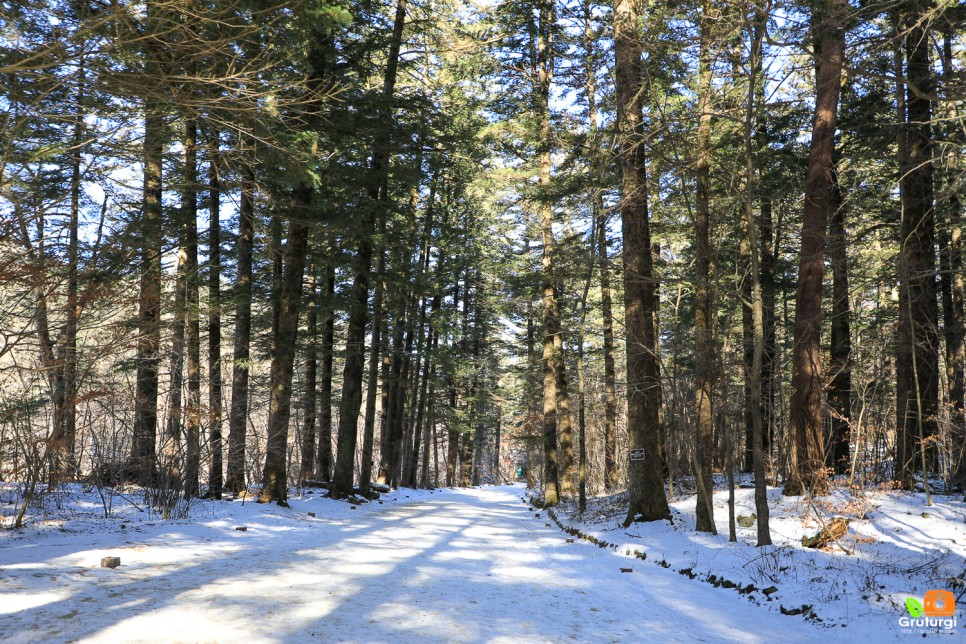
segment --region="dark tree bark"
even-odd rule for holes
[[[319,302],[315,274],[315,267],[310,265],[306,277],[306,330],[305,375],[302,404],[303,408],[300,480],[304,481],[315,473],[316,440],[316,415],[318,356],[318,320]]]
[[[281,304],[279,313],[278,334],[273,342],[270,387],[270,403],[265,464],[263,472],[263,487],[258,502],[263,503],[275,501],[280,505],[287,506],[287,466],[286,461],[291,402],[291,395],[298,324],[309,229],[304,219],[311,201],[311,190],[303,185],[297,191],[294,217],[289,221],[280,296]]]
[[[284,266],[283,228],[281,216],[277,212],[270,215],[268,229],[268,253],[271,264],[271,284],[270,295],[271,317],[271,328],[270,337],[273,344],[277,342],[281,315],[282,301],[282,290]],[[274,363],[269,368],[274,369]]]
[[[479,399],[480,385],[478,364],[480,357],[482,327],[480,319],[479,298],[474,300],[474,316],[472,349],[469,357],[470,363],[476,367],[468,398],[469,412],[468,427],[472,429],[472,433],[466,433],[462,436],[460,453],[460,486],[465,487],[478,484],[474,466],[478,454],[478,450],[482,443],[482,428],[479,424],[479,419],[482,413],[482,405]],[[468,305],[471,300],[467,299]]]
[[[360,488],[364,494],[368,492],[372,478],[375,421],[376,417],[376,401],[379,394],[379,367],[381,362],[387,360],[384,336],[387,330],[387,324],[384,300],[385,286],[385,251],[380,248],[377,262],[376,275],[377,283],[375,289],[373,304],[372,343],[370,350],[367,383],[367,394],[365,408],[360,476]],[[386,410],[385,396],[383,396],[382,417],[385,424]],[[377,482],[381,484],[389,483],[377,472]],[[388,380],[384,369],[382,381],[383,387],[387,386]],[[384,450],[384,440],[380,447]]]
[[[619,161],[622,178],[622,197],[620,205],[624,240],[623,262],[624,266],[628,407],[627,423],[630,450],[644,450],[644,460],[630,460],[628,471],[629,508],[625,523],[670,518],[663,482],[664,465],[661,453],[661,430],[658,413],[661,385],[658,359],[653,353],[657,285],[653,277],[648,209],[642,113],[643,76],[642,61],[643,48],[639,27],[639,4],[633,0],[614,0],[614,16],[615,82],[617,101]]]
[[[457,405],[457,391],[451,375],[448,379],[450,417],[447,422],[446,483],[446,487],[454,487],[458,484],[457,471],[459,460],[459,446],[461,435],[459,427],[456,423],[454,417],[456,413]]]
[[[373,249],[371,241],[364,233],[357,252],[355,274],[349,305],[349,319],[346,335],[346,346],[344,362],[342,392],[339,409],[336,460],[330,494],[335,498],[341,498],[351,493],[353,488],[354,469],[358,430],[357,424],[362,397],[362,382],[364,369],[366,325],[368,321],[368,296],[371,264]]]
[[[253,171],[247,169],[242,181],[239,214],[239,233],[237,243],[237,265],[235,286],[233,295],[235,302],[232,389],[229,423],[229,449],[225,484],[235,495],[245,489],[246,483],[245,461],[249,395],[252,292],[252,267],[254,232],[254,203],[256,186]]]
[[[966,460],[962,451],[966,443],[966,410],[963,405],[966,392],[966,330],[964,326],[964,286],[962,252],[962,206],[960,193],[956,185],[961,168],[959,142],[963,139],[958,133],[950,132],[946,135],[953,143],[945,154],[947,174],[945,189],[947,193],[943,209],[944,221],[941,229],[941,279],[945,341],[945,361],[948,386],[947,405],[950,416],[954,449],[952,475],[953,484],[962,487],[966,484]],[[953,41],[955,34],[954,28],[949,25],[943,39],[943,72],[944,84],[951,86],[954,82]],[[956,101],[948,101],[946,105],[946,119],[949,124],[959,123],[959,112]],[[946,93],[954,91],[950,87]]]
[[[365,357],[365,330],[369,321],[368,300],[370,276],[374,248],[371,235],[364,229],[360,238],[355,265],[355,275],[349,305],[349,319],[340,406],[336,462],[330,493],[334,498],[340,498],[352,493],[359,410],[362,402],[362,385]],[[376,135],[372,150],[372,160],[369,170],[371,184],[370,195],[372,211],[366,215],[363,227],[379,230],[386,215],[384,201],[387,197],[388,185],[388,135],[383,129]],[[406,15],[407,0],[397,0],[395,16],[382,92],[386,122],[391,123],[393,118],[391,102],[393,97],[399,61],[399,55]]]
[[[406,395],[404,382],[406,378],[404,352],[406,320],[406,298],[404,293],[398,291],[391,304],[392,312],[392,335],[388,357],[389,366],[388,389],[383,412],[384,439],[382,445],[379,474],[379,480],[394,487],[398,486],[401,466],[401,457],[405,448],[403,433],[403,409]],[[397,256],[394,265],[399,266],[401,258]]]
[[[319,378],[319,408],[317,469],[319,478],[324,481],[330,480],[332,467],[332,389],[334,346],[335,265],[331,257],[326,262],[324,308],[322,327],[321,362]],[[332,251],[330,246],[329,250],[330,256]]]
[[[171,346],[169,356],[169,386],[166,429],[163,446],[164,468],[160,483],[163,488],[174,490],[180,485],[185,476],[185,451],[183,443],[184,435],[184,407],[183,403],[187,297],[186,196],[182,193],[182,204],[176,215],[178,243],[174,301],[171,323]]]
[[[906,66],[905,120],[899,136],[905,138],[900,162],[902,213],[900,229],[899,314],[897,357],[897,478],[906,489],[913,489],[915,471],[936,469],[937,451],[933,438],[938,432],[939,345],[936,277],[935,224],[931,126],[932,106],[928,96],[933,87],[930,57],[930,27],[925,15],[929,5],[922,2],[909,2],[910,13],[904,17]]]
[[[454,377],[451,370],[447,377],[447,385],[450,413],[446,423],[447,433],[446,478],[446,487],[454,487],[457,483],[457,467],[458,463],[460,431],[456,422],[457,398],[457,391]],[[459,310],[460,298],[460,285],[458,279],[454,286],[453,305],[453,311]],[[451,336],[450,341],[450,351],[455,350],[455,341]]]
[[[743,415],[745,439],[745,455],[742,469],[747,472],[753,472],[753,458],[754,440],[752,375],[754,355],[754,324],[752,300],[753,296],[753,280],[751,275],[752,253],[752,241],[748,228],[742,219],[739,246],[740,263],[742,276],[739,289],[742,306],[742,355],[744,380],[743,384],[744,404]]]
[[[850,461],[851,387],[851,360],[849,283],[846,250],[847,239],[844,224],[846,208],[837,174],[833,169],[831,201],[829,215],[829,228],[828,251],[833,277],[833,291],[830,350],[830,367],[831,379],[826,397],[830,415],[830,432],[826,455],[826,464],[839,474],[847,473]]]
[[[756,13],[749,30],[751,38],[748,90],[745,115],[744,134],[746,173],[746,190],[743,209],[745,234],[749,243],[752,327],[752,358],[747,378],[751,394],[748,406],[751,414],[752,434],[752,465],[755,479],[754,490],[756,517],[757,547],[771,545],[770,520],[765,473],[765,429],[763,419],[766,411],[761,403],[764,393],[763,366],[766,348],[766,308],[753,211],[756,189],[757,168],[755,144],[753,140],[758,109],[757,98],[759,94],[762,52],[768,21],[768,4]],[[734,452],[729,438],[729,539],[735,541],[734,492]],[[770,211],[762,214],[770,218]]]
[[[697,485],[696,514],[696,530],[716,534],[713,513],[712,443],[713,433],[712,395],[714,387],[714,352],[712,336],[713,328],[710,282],[711,255],[710,238],[710,152],[712,116],[711,110],[712,73],[711,68],[711,3],[706,0],[702,4],[699,55],[699,85],[696,175],[695,244],[695,401],[697,416],[697,430],[695,438],[695,467]]]
[[[434,372],[435,365],[430,350],[434,341],[434,330],[430,324],[425,344],[425,359],[418,364],[415,376],[418,380],[418,387],[413,426],[413,444],[408,468],[404,481],[404,485],[415,488],[420,485],[419,468],[419,455],[421,450],[426,451],[425,443],[428,439],[427,434],[424,430],[424,423],[426,412],[427,397],[429,393],[429,381]],[[424,466],[429,464],[424,458]],[[420,375],[420,367],[423,373]]]
[[[164,140],[163,116],[150,104],[146,107],[144,137],[143,205],[140,225],[141,243],[139,263],[138,336],[136,355],[135,415],[129,475],[138,483],[147,486],[154,483],[157,423],[158,382],[160,360],[162,248],[162,163]]]
[[[78,295],[78,240],[82,174],[81,166],[86,130],[84,119],[86,115],[85,103],[86,73],[85,60],[82,56],[79,62],[78,83],[71,148],[69,155],[70,173],[70,197],[68,229],[67,262],[67,278],[64,337],[59,378],[61,393],[54,395],[55,418],[49,445],[53,456],[51,464],[51,479],[76,477],[78,464],[75,459],[77,378],[77,336],[80,311]]]
[[[740,249],[744,277],[741,283],[742,313],[743,328],[745,452],[742,469],[747,472],[755,472],[756,423],[761,425],[760,437],[757,442],[766,457],[771,429],[770,402],[773,398],[774,322],[774,267],[771,202],[768,187],[759,188],[759,177],[765,173],[757,167],[758,145],[756,138],[765,136],[765,122],[756,124],[764,95],[764,84],[761,80],[762,66],[761,49],[768,17],[763,6],[752,16],[747,26],[751,43],[748,92],[746,101],[745,124],[746,171],[749,177],[745,189],[744,202],[745,218],[751,217],[751,225],[743,221]],[[757,227],[754,220],[754,205],[760,195],[760,217]],[[760,364],[755,364],[756,351],[761,351]],[[760,330],[756,324],[756,316],[760,316]]]
[[[186,497],[196,496],[199,491],[199,481],[201,450],[200,441],[201,413],[200,311],[198,258],[197,207],[198,180],[197,161],[197,125],[193,118],[185,122],[185,183],[183,203],[184,214],[185,280],[186,298],[185,339],[187,355],[187,387],[188,397],[185,412],[185,437],[186,443],[184,493]]]
[[[847,0],[827,0],[826,6],[812,15],[817,34],[815,113],[807,172],[795,320],[790,409],[790,429],[793,448],[788,481],[782,493],[789,495],[801,495],[807,490],[817,495],[827,494],[827,476],[824,470],[822,376],[821,354],[822,298],[826,230],[832,187],[834,140],[840,90],[845,38],[844,22],[849,12]]]
[[[598,239],[600,259],[601,305],[603,336],[604,372],[604,426],[605,443],[604,448],[605,470],[604,474],[605,490],[615,490],[618,486],[618,471],[616,454],[617,438],[617,408],[616,385],[615,348],[613,325],[612,292],[610,281],[610,260],[608,256],[608,247],[606,225],[606,218],[602,217],[598,226]]]
[[[209,144],[209,225],[208,246],[209,250],[208,267],[208,360],[209,394],[208,402],[209,434],[211,457],[209,472],[209,493],[212,498],[221,499],[224,484],[223,473],[223,394],[221,350],[221,291],[220,287],[221,271],[220,200],[221,196],[220,163],[218,137],[215,133]]]
[[[430,333],[432,337],[428,358],[431,364],[429,368],[426,419],[424,427],[423,450],[423,468],[421,476],[421,487],[426,488],[430,486],[430,446],[432,442],[432,450],[436,455],[435,408],[436,379],[437,367],[434,355],[438,346],[438,336],[430,323]],[[438,456],[435,461],[436,473],[438,478]]]
[[[405,430],[407,413],[406,402],[410,397],[410,381],[412,338],[412,332],[409,328],[411,324],[406,303],[406,298],[401,297],[400,308],[400,334],[398,348],[399,375],[392,413],[392,429],[395,436],[395,448],[392,475],[393,484],[397,487],[401,485],[408,451],[411,447]]]
[[[775,367],[777,355],[776,315],[775,238],[771,197],[768,193],[772,188],[768,185],[763,191],[760,214],[761,258],[760,263],[762,295],[763,339],[761,374],[761,408],[762,424],[761,447],[763,455],[763,472],[768,473],[772,471],[770,454],[775,430],[777,412],[776,407],[776,396],[778,379],[775,375]]]
[[[397,414],[402,368],[401,354],[403,342],[403,329],[404,321],[400,318],[401,313],[398,294],[392,304],[393,312],[392,337],[389,343],[388,354],[385,359],[388,367],[387,387],[383,410],[383,435],[378,480],[385,484],[393,485],[397,484],[396,473],[399,463],[401,437],[397,432]]]
[[[434,331],[431,322],[427,331],[427,300],[424,283],[430,267],[432,240],[432,232],[434,224],[435,205],[438,177],[438,171],[434,171],[429,187],[429,192],[421,239],[419,245],[420,251],[416,266],[417,270],[411,296],[418,311],[418,321],[415,331],[415,350],[416,360],[413,368],[412,435],[412,443],[403,478],[403,485],[417,487],[419,476],[418,466],[421,446],[424,442],[423,425],[430,368],[432,357],[428,351],[433,341]]]

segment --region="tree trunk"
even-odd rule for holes
[[[534,309],[532,299],[528,297],[527,306],[527,329],[526,333],[527,355],[527,370],[526,387],[527,399],[526,436],[526,480],[528,489],[536,489],[538,482],[537,474],[542,471],[542,463],[538,468],[538,447],[542,447],[542,430],[539,426],[539,411],[540,401],[537,394],[538,387],[542,385],[542,380],[538,380],[539,366],[539,358],[536,351],[536,334]],[[525,244],[529,251],[529,238]],[[543,478],[541,474],[539,481]]]
[[[217,132],[211,139],[209,146],[209,228],[208,245],[209,249],[208,292],[208,364],[209,386],[209,437],[211,456],[209,475],[209,495],[215,499],[221,499],[224,482],[223,475],[223,393],[221,351],[221,292],[220,288],[221,270],[220,205],[221,187],[219,163],[220,163]]]
[[[414,431],[414,441],[411,456],[411,462],[407,475],[404,479],[405,485],[415,488],[420,484],[419,471],[419,458],[420,450],[426,450],[427,434],[423,429],[426,412],[427,397],[429,393],[429,380],[434,374],[435,365],[431,351],[434,340],[434,328],[430,325],[425,343],[425,358],[422,362],[423,374],[420,378],[417,368],[418,388],[418,397],[416,403],[415,418],[413,423]],[[429,464],[424,458],[424,466]]]
[[[609,491],[616,490],[618,486],[618,471],[616,454],[617,438],[617,408],[616,385],[615,348],[613,325],[612,292],[610,284],[610,261],[608,255],[608,249],[606,225],[606,217],[602,216],[598,226],[598,239],[600,259],[601,305],[603,333],[604,375],[604,398],[605,440],[604,450],[605,468],[604,477],[605,489]]]
[[[170,325],[171,333],[171,345],[169,357],[169,388],[166,430],[163,446],[164,468],[160,483],[163,488],[170,490],[176,489],[185,477],[184,446],[182,442],[184,437],[183,421],[184,417],[183,400],[186,327],[187,289],[186,209],[186,196],[182,194],[182,203],[176,217],[178,238],[177,261],[173,313]]]
[[[47,294],[48,290],[45,222],[45,215],[41,212],[36,219],[37,237],[36,248],[31,242],[27,221],[20,203],[16,201],[14,205],[16,219],[19,225],[23,246],[31,262],[32,278],[35,299],[34,304],[35,323],[37,330],[41,366],[46,373],[46,378],[56,419],[56,409],[62,409],[64,392],[63,383],[54,349],[54,342],[50,333]],[[56,443],[58,431],[55,418],[54,425],[51,429],[50,436],[51,443]],[[51,458],[51,449],[56,449],[55,445],[50,445],[44,459]],[[22,521],[22,516],[17,519],[18,524]],[[27,508],[25,504],[20,514]]]
[[[398,484],[398,473],[402,438],[398,422],[403,362],[402,358],[404,318],[398,295],[394,303],[391,346],[388,357],[389,362],[388,393],[383,413],[383,422],[385,429],[385,439],[382,446],[379,477],[380,481],[393,486]]]
[[[817,32],[816,61],[816,94],[814,120],[807,172],[795,319],[792,373],[792,389],[789,412],[793,459],[788,481],[783,491],[785,495],[801,495],[807,490],[817,495],[825,495],[828,489],[827,476],[824,469],[821,343],[822,317],[822,294],[827,216],[831,199],[833,166],[834,138],[840,90],[845,38],[844,22],[849,11],[847,0],[828,0],[823,11],[816,10],[812,20]]]
[[[185,124],[186,131],[185,144],[185,165],[184,214],[185,248],[187,385],[188,396],[185,418],[186,457],[184,491],[186,498],[198,495],[199,483],[201,448],[200,444],[201,412],[200,312],[198,257],[197,208],[198,175],[197,168],[197,123],[192,119],[188,119]]]
[[[405,296],[399,292],[394,299],[394,309],[390,358],[389,394],[387,400],[387,406],[384,411],[384,422],[386,429],[386,440],[384,444],[380,469],[380,478],[384,478],[389,485],[397,487],[399,483],[402,453],[405,447],[403,443],[402,420],[405,393],[404,378],[405,380],[404,335],[406,322],[405,309]]]
[[[292,384],[302,286],[309,230],[303,219],[311,201],[311,190],[304,186],[297,188],[298,193],[295,197],[296,215],[289,222],[280,297],[281,303],[279,314],[278,335],[273,343],[272,364],[270,383],[270,409],[265,464],[263,472],[263,487],[258,502],[263,503],[275,501],[280,505],[287,506],[287,470],[286,463]]]
[[[386,326],[385,285],[386,261],[386,251],[381,247],[377,250],[376,271],[376,283],[373,304],[372,345],[370,349],[367,386],[367,396],[365,408],[362,459],[360,478],[360,488],[364,494],[368,492],[372,476],[374,436],[376,409],[376,401],[378,393],[378,376],[380,362],[388,358],[383,349],[383,331]],[[383,423],[385,423],[386,405],[384,396],[382,407]],[[376,480],[381,484],[387,484],[380,471]],[[381,456],[385,451],[384,435],[380,444]],[[383,387],[386,387],[388,382],[383,371]],[[383,222],[382,234],[385,235],[385,222]]]
[[[447,432],[446,479],[446,485],[453,488],[457,483],[458,448],[460,433],[456,420],[457,400],[457,392],[455,379],[451,370],[447,377],[447,386],[449,397],[449,414],[446,422]],[[458,311],[460,300],[459,294],[460,286],[458,279],[454,286],[453,305],[453,311]],[[455,340],[451,336],[450,345],[450,351],[455,351]]]
[[[926,3],[912,2],[913,14],[905,16],[906,89],[904,122],[900,136],[904,138],[905,158],[901,160],[901,195],[902,207],[900,249],[899,321],[897,359],[897,477],[908,490],[913,488],[915,471],[935,470],[937,453],[934,437],[938,432],[938,364],[939,348],[936,279],[935,225],[931,122],[932,103],[927,96],[933,86],[930,56],[930,31]]]
[[[369,359],[363,437],[360,477],[360,488],[364,495],[368,492],[372,478],[376,408],[376,401],[379,394],[379,364],[388,359],[383,337],[388,330],[384,300],[385,296],[385,251],[379,248],[376,272],[376,284],[373,302],[372,342]],[[381,411],[384,425],[386,412],[386,397],[384,394]],[[382,385],[384,389],[389,382],[383,369]],[[389,483],[377,473],[377,482],[381,484]],[[384,442],[381,440],[380,449],[384,451]]]
[[[760,216],[761,255],[760,266],[760,279],[762,290],[763,338],[761,376],[762,387],[761,399],[762,433],[760,444],[764,455],[764,471],[772,472],[770,455],[774,437],[777,413],[776,406],[776,395],[778,380],[775,375],[775,367],[777,355],[776,317],[775,310],[776,305],[775,254],[775,232],[773,226],[772,199],[768,193],[772,188],[768,186],[762,192]]]
[[[303,391],[303,416],[300,475],[299,479],[303,482],[315,473],[316,440],[316,408],[317,392],[318,348],[317,344],[319,299],[316,286],[315,267],[310,264],[306,278],[306,331],[305,376]]]
[[[364,368],[365,330],[369,320],[368,307],[368,294],[374,244],[367,228],[380,230],[385,216],[385,201],[388,195],[388,132],[382,129],[374,138],[369,172],[371,184],[370,194],[373,210],[365,219],[357,253],[354,282],[351,296],[343,377],[343,388],[340,406],[336,465],[329,495],[339,499],[352,492],[359,412],[362,399],[362,383]],[[387,127],[394,119],[391,102],[393,98],[406,13],[407,0],[397,0],[395,16],[382,92],[384,113]]]
[[[61,379],[62,393],[55,402],[55,418],[51,444],[54,456],[51,466],[51,478],[76,477],[78,464],[75,459],[77,378],[77,338],[79,311],[78,290],[78,241],[81,186],[81,163],[86,129],[84,119],[86,114],[85,105],[86,77],[85,61],[82,56],[79,62],[78,84],[70,158],[70,209],[68,228],[67,288],[65,314],[64,342]]]
[[[575,462],[569,388],[563,344],[563,334],[558,307],[556,324],[557,332],[554,336],[554,367],[556,382],[556,392],[557,418],[560,438],[559,453],[561,465],[560,480],[560,493],[562,497],[570,498],[574,496],[577,477]]]
[[[754,230],[750,231],[744,221],[746,213],[742,211],[742,216],[739,248],[741,272],[740,291],[740,298],[742,309],[742,354],[744,378],[743,388],[744,398],[744,407],[742,416],[744,424],[744,458],[741,464],[743,471],[753,472],[754,437],[752,376],[754,355],[754,332],[753,301],[752,254],[753,239],[749,236]],[[744,199],[749,198],[746,189]],[[743,203],[743,208],[749,207]]]
[[[830,350],[830,364],[831,379],[827,394],[827,402],[830,414],[830,433],[826,455],[826,463],[838,474],[847,473],[850,462],[851,376],[850,301],[846,249],[847,239],[844,226],[845,206],[837,174],[833,168],[831,202],[830,207],[828,251],[833,277],[833,291]]]
[[[431,363],[427,378],[429,382],[427,394],[427,402],[426,419],[423,431],[423,468],[421,478],[421,487],[428,488],[430,484],[430,446],[432,442],[432,451],[436,454],[435,409],[436,378],[437,366],[434,356],[438,345],[438,337],[431,323],[430,327],[431,341],[428,359]],[[435,464],[438,475],[438,457]]]
[[[695,245],[695,322],[694,326],[695,358],[695,402],[697,417],[697,429],[695,439],[695,467],[697,487],[696,530],[716,534],[713,513],[712,445],[713,427],[712,393],[714,388],[714,361],[712,307],[710,291],[710,270],[711,260],[710,237],[710,162],[712,69],[710,1],[704,0],[702,4],[698,82],[699,86],[696,174]]]
[[[595,259],[594,250],[596,242],[596,227],[602,223],[599,217],[599,211],[595,211],[595,216],[592,221],[589,239],[589,244],[591,249],[585,284],[580,299],[580,316],[577,328],[577,365],[578,387],[578,443],[579,455],[578,478],[578,512],[586,512],[586,467],[587,463],[586,434],[585,374],[584,355],[584,347],[586,327],[587,301],[590,288],[593,278]]]
[[[544,421],[544,501],[547,506],[555,506],[561,493],[569,495],[572,491],[567,480],[560,484],[558,472],[558,426],[560,419],[558,404],[562,399],[558,388],[563,381],[560,377],[562,354],[561,332],[556,289],[556,277],[554,273],[553,206],[549,193],[551,186],[551,159],[550,100],[553,60],[552,27],[554,19],[553,3],[545,0],[539,3],[538,34],[536,57],[536,115],[539,131],[539,208],[543,248],[542,267],[542,288],[544,319],[543,377]],[[572,440],[569,436],[560,435],[560,455],[564,463],[564,479],[571,473],[573,459]]]
[[[334,346],[334,337],[335,271],[334,263],[330,255],[326,262],[324,311],[322,326],[322,350],[319,383],[320,390],[319,397],[318,452],[316,460],[318,476],[323,481],[329,481],[331,477],[332,463],[332,389]],[[332,249],[330,244],[328,251],[331,256]]]
[[[479,398],[481,385],[479,364],[481,341],[480,307],[474,306],[473,342],[472,349],[469,358],[469,362],[473,367],[474,373],[468,398],[469,416],[467,425],[470,430],[461,437],[460,472],[460,486],[467,487],[477,484],[474,465],[478,456],[478,449],[482,443],[482,428],[479,424],[482,408]],[[468,330],[464,327],[464,339]],[[467,297],[467,305],[471,301]],[[473,303],[478,305],[478,299]]]
[[[748,241],[749,251],[751,287],[752,343],[752,358],[747,380],[751,394],[748,406],[751,415],[752,433],[752,463],[755,479],[755,492],[757,547],[771,545],[765,467],[763,413],[762,399],[763,385],[762,375],[766,340],[765,309],[753,208],[756,191],[757,165],[754,141],[755,123],[758,109],[756,99],[760,91],[758,77],[761,71],[762,46],[768,23],[768,5],[756,13],[749,30],[751,39],[748,86],[744,128],[746,175],[744,206],[743,210],[745,235]],[[735,540],[734,512],[734,452],[729,436],[729,540]]]
[[[434,171],[430,184],[417,268],[412,296],[419,314],[416,329],[416,361],[413,371],[413,399],[412,408],[415,416],[412,420],[412,445],[403,479],[403,484],[414,488],[418,486],[419,476],[418,466],[421,444],[424,443],[422,426],[424,417],[429,375],[432,357],[428,350],[433,341],[434,331],[431,322],[427,332],[427,297],[424,290],[424,283],[430,267],[432,239],[432,232],[434,221],[438,171]]]
[[[457,471],[459,456],[460,431],[455,418],[457,407],[457,392],[452,376],[448,377],[449,382],[448,386],[449,392],[449,405],[450,409],[449,416],[447,420],[447,442],[446,465],[446,483],[447,487],[454,487],[458,484]]]
[[[139,230],[141,237],[138,312],[138,335],[136,357],[135,417],[129,473],[136,482],[147,487],[154,482],[157,424],[158,383],[161,341],[161,262],[163,246],[162,229],[162,164],[164,141],[164,127],[163,116],[149,101],[145,116],[144,138],[143,205]],[[153,7],[153,3],[148,3],[148,13]]]
[[[629,509],[624,525],[640,520],[649,521],[670,517],[663,481],[664,464],[661,454],[661,432],[658,413],[661,387],[659,365],[654,352],[654,312],[656,308],[656,284],[653,278],[648,210],[642,113],[643,101],[642,43],[638,25],[640,8],[635,0],[614,0],[615,82],[617,101],[619,161],[622,178],[622,196],[620,207],[624,240],[623,264],[624,268],[628,406],[627,422],[630,448],[635,457],[628,466]],[[637,459],[637,450],[643,450],[643,459]]]
[[[945,332],[946,368],[948,387],[948,406],[951,417],[953,453],[952,484],[962,488],[966,483],[966,461],[963,451],[966,440],[966,410],[964,406],[964,394],[966,390],[966,348],[964,322],[964,287],[962,253],[962,207],[960,194],[956,184],[961,169],[959,145],[952,145],[946,155],[947,181],[945,188],[948,194],[943,211],[945,218],[941,242],[941,282],[943,294],[943,316]],[[954,81],[953,45],[954,31],[950,26],[943,38],[943,74],[945,83],[951,85]],[[956,101],[949,101],[946,105],[946,119],[949,124],[959,123],[959,112]],[[958,143],[963,138],[951,132],[947,137]]]
[[[591,173],[595,180],[594,192],[591,198],[591,206],[596,222],[596,240],[591,240],[592,246],[596,241],[600,274],[601,300],[601,310],[603,331],[604,377],[604,486],[610,492],[618,487],[616,452],[616,375],[614,349],[612,301],[607,235],[607,215],[604,209],[601,185],[603,181],[603,167],[606,163],[601,154],[599,137],[597,129],[597,85],[596,81],[597,65],[595,53],[596,39],[593,32],[593,3],[588,0],[584,2],[585,93],[588,105],[588,125],[591,150]]]
[[[412,335],[411,331],[407,331],[409,321],[406,312],[406,298],[401,297],[400,308],[400,327],[397,358],[399,365],[399,372],[392,414],[392,426],[395,437],[395,450],[392,471],[392,477],[393,485],[397,487],[401,485],[408,452],[410,447],[405,430],[406,424],[406,402],[409,398],[409,387],[411,364],[411,348],[410,339]]]
[[[242,181],[239,214],[239,232],[237,244],[237,263],[235,288],[233,294],[235,301],[235,315],[233,356],[232,391],[229,421],[229,449],[225,484],[235,495],[246,488],[246,470],[245,466],[249,395],[252,292],[252,267],[254,232],[254,203],[256,186],[253,171],[247,169]]]

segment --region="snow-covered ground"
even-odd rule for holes
[[[555,512],[561,526],[609,545],[609,549],[625,555],[639,552],[647,555],[643,565],[656,564],[702,585],[716,587],[721,594],[730,593],[768,613],[788,613],[783,631],[802,619],[818,626],[825,641],[908,641],[910,637],[940,637],[966,642],[966,506],[960,497],[933,495],[930,507],[925,494],[894,491],[848,491],[841,481],[834,482],[831,495],[821,498],[783,497],[775,487],[768,490],[773,546],[756,548],[756,526],[736,527],[737,543],[728,543],[727,492],[720,484],[713,497],[718,536],[695,532],[695,496],[687,495],[671,499],[673,521],[636,524],[625,530],[620,524],[627,512],[624,494],[588,500],[588,510],[581,516],[572,504],[565,504]],[[951,591],[957,597],[956,625],[950,629],[948,623],[921,628],[914,623],[906,625],[899,618],[911,618],[905,603],[910,596],[921,603],[929,590]],[[848,535],[821,551],[802,547],[802,536],[813,536],[822,528],[817,516],[826,521],[838,515],[849,519]],[[755,510],[752,487],[748,483],[736,490],[735,516],[751,516]]]
[[[561,522],[617,546],[603,548],[562,531],[544,511],[529,508],[523,486],[394,492],[375,502],[355,507],[307,493],[292,499],[291,509],[245,502],[197,501],[188,520],[164,521],[116,496],[111,517],[104,518],[100,499],[77,488],[48,501],[45,515],[32,515],[25,530],[0,532],[0,642],[216,641],[221,642],[510,642],[775,641],[858,641],[907,639],[898,626],[902,601],[932,588],[949,588],[949,572],[962,577],[966,547],[964,504],[944,498],[928,509],[916,495],[881,494],[868,497],[870,520],[853,522],[852,528],[869,539],[855,544],[856,554],[807,551],[795,544],[804,531],[801,508],[774,494],[776,547],[761,550],[748,543],[754,530],[739,528],[739,544],[728,544],[723,491],[716,494],[719,537],[693,533],[693,498],[674,502],[676,521],[620,527],[619,499],[596,499],[581,519],[564,507],[555,513]],[[750,490],[739,490],[739,515],[752,511]],[[100,568],[101,557],[120,556],[119,569]],[[805,604],[814,608],[804,614],[782,615]],[[14,507],[6,504],[0,510],[8,518]],[[707,583],[710,575],[729,583]]]

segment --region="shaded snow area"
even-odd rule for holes
[[[925,494],[894,491],[852,492],[839,482],[828,496],[814,499],[781,496],[779,488],[768,488],[772,545],[758,549],[756,526],[736,527],[737,543],[728,543],[728,492],[718,483],[714,496],[714,512],[718,536],[694,532],[696,496],[686,495],[670,499],[673,520],[621,527],[627,509],[625,494],[588,500],[587,511],[581,515],[567,502],[554,512],[559,526],[604,544],[604,548],[626,556],[643,553],[642,567],[660,567],[689,581],[687,588],[703,587],[715,589],[713,596],[701,595],[712,606],[726,606],[725,594],[757,607],[749,629],[768,615],[781,614],[782,638],[795,636],[806,622],[815,628],[807,637],[832,642],[920,641],[924,638],[966,642],[966,509],[961,496],[933,495],[930,507]],[[956,597],[955,623],[911,624],[906,602],[909,597],[922,602],[928,590],[951,591]],[[804,548],[801,537],[814,535],[835,516],[849,519],[848,534],[822,550]],[[735,515],[748,517],[755,512],[753,489],[748,482],[735,491]]]
[[[544,511],[528,506],[523,486],[425,491],[399,490],[359,507],[294,491],[290,509],[239,501],[197,501],[190,510],[190,519],[164,521],[118,496],[107,519],[97,495],[73,487],[30,512],[26,529],[0,531],[0,642],[135,642],[139,641],[226,642],[774,642],[859,641],[911,639],[899,628],[900,607],[907,594],[921,598],[929,588],[950,588],[948,575],[962,577],[966,537],[963,503],[943,498],[927,509],[921,496],[892,493],[866,496],[868,520],[853,522],[846,540],[856,553],[805,551],[797,541],[818,528],[803,526],[803,507],[772,492],[776,546],[762,550],[753,546],[754,529],[739,528],[739,544],[727,543],[725,492],[716,494],[716,518],[723,537],[693,533],[693,497],[674,501],[675,521],[620,527],[622,508],[619,497],[593,499],[582,518],[565,505],[554,513],[562,526],[617,546],[601,546],[566,532]],[[752,511],[751,490],[738,490],[739,514]],[[102,557],[120,556],[120,568],[100,568]],[[804,604],[813,608],[794,615],[781,614]]]

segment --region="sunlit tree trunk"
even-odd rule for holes
[[[795,319],[790,410],[790,428],[793,457],[784,494],[799,495],[808,491],[822,496],[828,490],[823,445],[823,377],[821,359],[822,299],[827,221],[833,183],[833,153],[845,40],[845,21],[849,11],[847,0],[828,0],[825,6],[813,13],[813,24],[816,30],[816,92],[813,129],[807,170]]]
[[[623,254],[624,274],[628,414],[627,422],[630,450],[643,450],[643,459],[635,458],[629,462],[628,475],[629,506],[625,523],[669,518],[670,514],[663,482],[664,463],[661,453],[661,430],[659,418],[660,384],[659,364],[654,351],[655,312],[657,307],[657,285],[653,276],[647,194],[645,148],[643,138],[643,67],[642,63],[643,43],[639,27],[640,7],[636,0],[615,0],[613,9],[615,64],[614,71],[617,103],[619,163],[622,177],[621,216],[623,226],[624,248]]]

